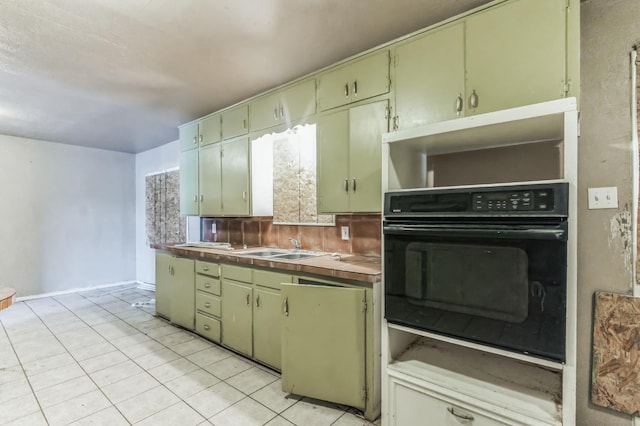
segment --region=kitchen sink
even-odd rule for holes
[[[285,260],[298,260],[322,255],[323,253],[290,250],[273,248],[274,249],[259,249],[239,252],[236,254],[243,254],[241,255],[260,257],[268,258],[272,260],[276,260],[280,259]]]
[[[259,250],[239,252],[238,254],[240,254],[259,257],[269,257],[279,255],[288,254],[289,252],[288,250],[280,249],[262,249],[264,250]]]
[[[276,259],[280,259],[295,260],[318,256],[320,254],[312,253],[287,253],[289,254],[284,254],[273,256]]]

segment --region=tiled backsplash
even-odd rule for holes
[[[301,249],[308,250],[375,256],[381,256],[381,215],[376,214],[368,215],[336,215],[334,226],[282,225],[273,224],[273,217],[229,218],[202,218],[202,241],[227,242],[236,245],[244,244],[250,247],[264,246],[269,247],[293,248],[289,238],[297,239],[301,244]],[[341,226],[349,226],[350,240],[341,240]],[[213,222],[216,226],[216,234],[211,232]]]

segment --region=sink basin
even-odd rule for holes
[[[239,254],[240,254],[259,257],[269,257],[279,255],[287,254],[288,252],[287,250],[279,249],[262,249],[264,250],[259,250],[239,252]]]
[[[311,257],[318,256],[318,254],[306,253],[290,253],[286,254],[282,254],[274,256],[272,256],[276,259],[281,259],[294,260],[303,259]]]

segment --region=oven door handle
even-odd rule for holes
[[[526,239],[567,241],[567,231],[564,226],[545,228],[506,229],[500,228],[492,228],[488,227],[478,228],[435,227],[427,227],[419,225],[415,226],[407,225],[389,225],[384,227],[384,235],[404,235],[446,237],[485,238],[500,239]]]

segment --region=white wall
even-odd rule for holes
[[[18,297],[135,280],[136,265],[134,240],[135,230],[135,193],[132,183],[134,178],[135,156],[129,154],[0,135],[0,285],[16,288]]]
[[[146,283],[155,284],[155,250],[150,248],[146,238],[145,211],[145,203],[146,199],[145,190],[145,176],[151,173],[159,172],[179,167],[179,149],[178,140],[154,149],[140,153],[135,156],[135,181],[136,203],[135,211],[136,225],[136,236],[137,280]]]
[[[577,424],[583,426],[631,426],[630,417],[597,407],[590,403],[592,315],[593,293],[598,290],[630,294],[633,277],[632,234],[631,222],[633,201],[632,176],[639,171],[632,170],[631,80],[630,53],[634,44],[640,42],[640,2],[636,0],[588,0],[581,3],[581,135],[579,143],[578,304]],[[587,187],[618,186],[619,207],[615,209],[587,210]]]

